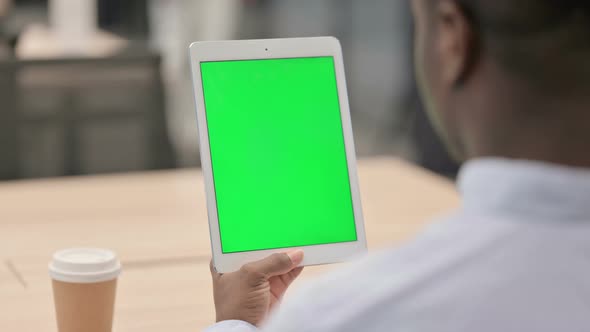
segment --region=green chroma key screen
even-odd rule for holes
[[[334,61],[333,57],[306,57],[297,58],[202,62],[201,69],[205,106],[222,249],[226,253],[354,241],[357,239],[338,94]]]

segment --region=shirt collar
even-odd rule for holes
[[[467,212],[486,213],[496,215],[503,215],[523,219],[566,221],[590,221],[590,169],[569,167],[539,162],[519,160],[489,158],[470,161],[460,171],[458,182],[459,189],[463,197],[464,208]]]

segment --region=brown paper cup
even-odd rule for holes
[[[54,299],[58,329],[59,332],[112,332],[112,327],[117,279],[104,282],[92,283],[74,283],[52,280],[53,285]]]
[[[56,317],[59,332],[111,332],[112,330],[117,280],[121,268],[115,254],[111,251],[100,249],[83,249],[70,249],[57,252],[49,266],[53,289]]]

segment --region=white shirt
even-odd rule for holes
[[[409,245],[372,255],[340,271],[330,274],[311,284],[285,302],[272,316],[262,330],[267,332],[314,331],[331,332],[362,331],[433,332],[590,332],[590,169],[579,169],[533,162],[496,159],[485,159],[471,162],[462,169],[459,179],[459,187],[463,197],[463,207],[453,215],[436,223]],[[252,325],[239,321],[225,321],[210,327],[207,332],[244,332],[257,331]]]

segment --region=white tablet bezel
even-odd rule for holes
[[[334,60],[347,159],[356,228],[357,241],[298,247],[304,250],[305,257],[301,265],[311,265],[340,262],[366,251],[366,241],[359,186],[355,151],[341,47],[339,41],[332,37],[315,37],[311,38],[298,38],[232,41],[197,42],[190,44],[190,58],[197,115],[202,170],[205,184],[209,225],[214,265],[218,272],[223,273],[237,270],[245,263],[263,258],[273,253],[287,251],[291,248],[273,249],[223,254],[221,245],[211,161],[207,121],[201,78],[200,63],[206,61],[240,60],[331,56]]]

